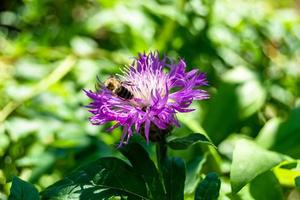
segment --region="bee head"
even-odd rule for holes
[[[109,90],[113,91],[113,92],[117,90],[117,89],[121,87],[121,83],[120,80],[119,80],[114,77],[110,77],[112,78],[107,79],[104,84],[105,84],[105,87]]]

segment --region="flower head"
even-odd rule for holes
[[[176,112],[190,112],[195,109],[188,108],[194,100],[201,100],[209,98],[207,92],[198,88],[200,86],[207,85],[206,76],[204,73],[199,73],[196,69],[186,72],[186,64],[181,58],[177,63],[167,57],[160,59],[158,52],[151,52],[148,54],[140,54],[133,62],[130,66],[126,67],[122,75],[118,75],[118,79],[124,94],[124,91],[130,94],[125,97],[103,83],[99,83],[99,88],[96,92],[90,91],[85,91],[88,97],[93,101],[88,105],[89,111],[93,114],[90,118],[91,123],[95,125],[101,125],[111,121],[116,121],[115,125],[109,129],[110,131],[119,126],[123,126],[123,135],[121,141],[128,140],[133,134],[134,130],[138,133],[142,133],[148,142],[153,130],[168,130],[174,126],[180,126],[176,116]]]

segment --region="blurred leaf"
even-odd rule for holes
[[[300,190],[297,188],[293,189],[288,195],[287,200],[296,200],[300,199]]]
[[[5,151],[9,146],[10,142],[9,137],[5,134],[4,129],[5,131],[5,128],[3,124],[0,124],[0,157],[2,157],[5,152]]]
[[[277,167],[273,170],[275,174],[281,185],[289,187],[293,187],[295,184],[295,178],[298,176],[300,176],[300,171],[296,169],[291,170],[282,168],[281,167]]]
[[[16,141],[23,137],[27,136],[29,134],[37,131],[42,126],[41,122],[40,122],[36,120],[30,120],[23,118],[18,117],[14,117],[7,121],[5,122],[6,128],[12,140]]]
[[[237,86],[231,84],[223,83],[220,87],[216,96],[213,96],[210,104],[210,108],[208,110],[203,123],[203,126],[213,143],[217,145],[232,132],[237,124],[238,120],[239,113],[238,98],[236,94],[236,90]],[[223,114],[226,113],[226,115]]]
[[[295,184],[297,188],[300,188],[300,176],[299,176],[295,178]]]
[[[298,108],[293,109],[289,115],[288,119],[284,122],[280,124],[278,128],[273,137],[274,142],[270,148],[272,150],[276,151],[295,157],[299,157],[300,155],[300,150],[299,146],[300,140],[300,134],[298,134],[300,130],[300,122],[299,124],[300,118],[300,107],[296,107]]]
[[[58,156],[50,153],[51,152],[44,152],[39,155],[37,155],[36,159],[38,159],[38,161],[32,168],[32,172],[30,176],[29,181],[34,182],[35,182],[48,171],[52,169],[50,168],[53,168],[55,162]],[[43,162],[40,161],[43,160]],[[20,161],[22,161],[21,159]],[[19,163],[19,160],[18,161]]]
[[[245,83],[240,86],[237,90],[238,97],[238,101],[240,105],[241,110],[240,108],[239,118],[244,119],[252,115],[256,112],[262,107],[265,102],[266,96],[266,92],[262,85],[259,81],[255,80],[253,80]]]
[[[25,56],[19,60],[18,61],[16,64],[16,76],[19,77],[30,80],[39,80],[46,76],[50,71],[52,66],[48,64],[52,64],[50,63],[42,63],[42,62],[32,58],[33,57],[27,57]]]
[[[218,196],[219,196],[219,192],[221,184],[221,182],[217,174],[213,172],[207,174],[204,180],[199,183],[196,189],[195,194],[195,200],[217,200]]]
[[[172,200],[174,199],[179,200],[183,200],[184,198],[184,193],[185,173],[185,166],[183,160],[179,158],[173,157],[169,157],[164,160],[162,164],[162,168],[164,183],[167,194],[166,197],[168,200]]]
[[[172,139],[167,142],[169,143],[167,143],[170,148],[177,150],[182,150],[186,149],[190,146],[194,144],[200,142],[198,143],[203,143],[211,145],[215,147],[213,143],[208,139],[208,137],[203,134],[199,133],[192,133],[194,134],[189,134],[189,135],[184,137]]]
[[[259,110],[263,105],[265,101],[266,96],[266,92],[263,86],[260,82],[258,78],[258,74],[251,70],[245,67],[239,66],[238,66],[226,72],[222,78],[224,80],[229,83],[238,84],[237,91],[238,101],[240,109],[239,117],[242,119],[246,118],[250,116]]]
[[[97,43],[93,40],[91,38],[79,36],[75,36],[77,37],[72,38],[71,42],[71,46],[75,54],[79,55],[84,56],[92,54],[96,50],[97,46]]]
[[[131,163],[135,171],[142,176],[149,190],[151,199],[161,199],[161,200],[165,199],[165,194],[161,180],[159,176],[159,174],[152,160],[150,159],[148,154],[142,146],[135,142],[131,142],[125,146],[120,149],[123,155],[128,158],[128,159]]]
[[[274,143],[276,138],[275,134],[277,131],[279,127],[279,126],[282,122],[283,121],[279,118],[273,118],[271,119],[265,123],[263,127],[260,131],[257,137],[256,138],[256,142],[261,146],[265,148],[270,148]]]
[[[88,165],[77,170],[72,173],[64,179],[50,186],[44,190],[41,194],[44,199],[91,199],[103,199],[114,196],[126,196],[132,199],[147,199],[147,194],[146,187],[144,181],[141,176],[137,175],[134,169],[127,164],[123,161],[119,159],[110,157],[105,157],[93,162]]]
[[[253,142],[243,139],[238,141],[234,150],[232,164],[230,174],[231,185],[233,193],[237,193],[240,189],[259,175],[271,169],[277,165],[285,159],[282,155],[272,152],[266,150],[260,147]]]
[[[257,79],[257,75],[254,72],[247,68],[243,66],[238,66],[233,69],[228,71],[222,76],[222,80],[224,80],[229,83],[244,83],[244,82],[253,80]]]
[[[17,177],[14,177],[12,183],[12,185],[10,191],[9,200],[40,200],[38,191],[33,185],[29,183],[24,181]]]
[[[205,156],[200,156],[194,157],[192,161],[186,164],[186,172],[187,172],[185,184],[185,193],[190,194],[194,192],[197,185],[200,180],[200,178],[198,175],[203,166],[207,159],[205,154]]]
[[[270,171],[268,171],[256,177],[250,184],[250,189],[251,195],[255,198],[253,199],[266,200],[271,200],[269,199],[276,200],[283,200],[283,192],[279,183],[275,175]]]

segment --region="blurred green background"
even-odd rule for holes
[[[111,134],[104,132],[108,126],[97,127],[90,125],[87,119],[89,114],[83,106],[90,102],[81,89],[94,89],[97,74],[102,80],[111,74],[120,72],[119,68],[131,62],[138,52],[157,50],[175,59],[184,58],[189,69],[198,68],[207,74],[210,85],[208,89],[212,99],[193,104],[197,111],[179,116],[183,126],[175,131],[176,136],[192,132],[206,132],[218,147],[214,162],[206,161],[206,170],[216,168],[220,171],[222,178],[221,199],[264,199],[246,187],[237,196],[230,196],[229,173],[234,143],[239,138],[244,137],[252,139],[264,148],[288,155],[295,159],[300,159],[300,1],[254,0],[176,0],[123,1],[117,0],[1,0],[0,8],[0,199],[6,199],[8,194],[12,177],[16,175],[36,185],[40,190],[55,182],[82,164],[103,156],[113,155],[120,156],[114,144],[120,139],[121,130],[116,130]],[[300,164],[292,168],[275,173],[280,185],[280,193],[286,199],[300,199],[300,195],[294,188],[294,177],[300,175]],[[171,152],[184,158],[188,163],[198,159],[202,149],[196,146],[185,152]],[[186,199],[192,190],[186,189]]]

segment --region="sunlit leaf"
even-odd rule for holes
[[[281,185],[289,187],[293,187],[295,184],[295,180],[297,176],[300,176],[300,171],[296,169],[287,169],[281,167],[281,166],[279,167],[275,167],[273,171],[279,181]]]
[[[271,169],[277,165],[285,159],[285,157],[277,153],[268,151],[260,147],[253,142],[243,139],[238,141],[235,148],[233,153],[233,157],[230,174],[230,178],[231,182],[232,192],[237,193],[243,186],[252,181],[256,177],[261,174]]]
[[[185,189],[185,193],[190,194],[194,192],[197,185],[200,180],[200,176],[198,176],[198,174],[202,168],[207,159],[206,160],[206,156],[199,156],[194,158],[192,158],[194,159],[190,162],[186,164],[186,169],[187,175],[186,173]]]
[[[129,197],[133,199],[147,199],[147,193],[145,184],[141,176],[136,174],[133,168],[120,159],[107,157],[108,158],[102,158],[90,164],[75,171],[68,176],[64,179],[50,186],[45,190],[41,193],[43,199],[77,199],[89,197],[89,199],[98,199],[103,197],[107,198],[113,196],[125,196]]]

